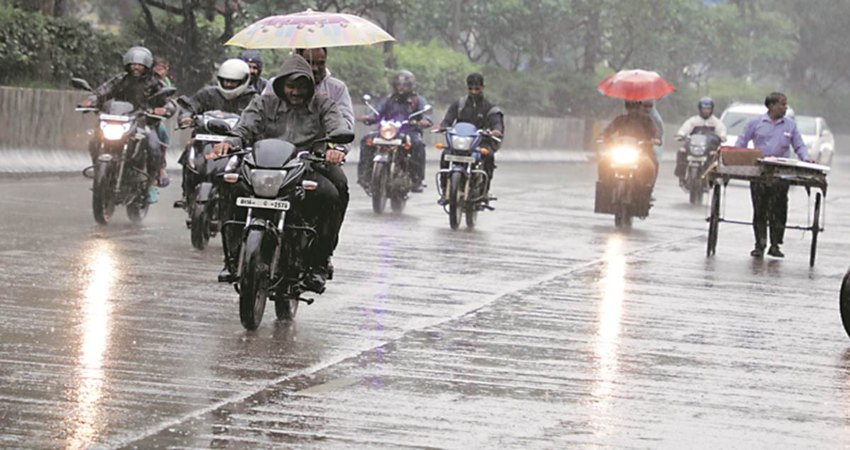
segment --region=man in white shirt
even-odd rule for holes
[[[705,97],[699,100],[698,105],[699,114],[692,117],[685,121],[676,134],[676,139],[681,141],[692,134],[712,132],[718,136],[721,142],[725,141],[727,137],[727,131],[726,127],[717,117],[713,115],[714,107],[714,101],[709,97]],[[674,174],[682,181],[684,177],[687,164],[687,154],[685,148],[680,148],[677,154],[677,162]]]

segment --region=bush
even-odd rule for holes
[[[64,17],[60,18],[46,17],[39,13],[28,13],[14,8],[0,7],[0,83],[33,86],[56,85],[66,88],[68,78],[75,76],[86,78],[93,82],[102,81],[115,73],[120,67],[120,57],[126,46],[119,37],[93,30],[91,26],[77,19]]]
[[[466,93],[466,77],[469,73],[480,71],[480,67],[469,61],[466,55],[439,45],[434,41],[426,45],[414,43],[395,46],[396,59],[398,68],[408,70],[415,74],[417,82],[417,91],[434,104],[448,104]],[[388,89],[387,81],[385,80],[383,89]]]

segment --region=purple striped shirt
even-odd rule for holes
[[[790,157],[789,148],[793,147],[800,160],[808,161],[808,150],[801,137],[794,120],[784,117],[774,122],[765,114],[751,120],[746,126],[744,131],[738,138],[736,147],[746,147],[749,141],[752,140],[755,148],[761,151],[764,156]]]

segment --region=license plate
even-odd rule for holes
[[[459,155],[448,154],[444,156],[444,160],[449,162],[466,163],[473,163],[475,159],[471,156],[467,156]]]
[[[248,197],[238,197],[236,203],[237,206],[255,208],[272,209],[286,211],[290,209],[290,201],[281,200],[263,199]]]
[[[398,146],[402,143],[401,139],[398,139],[386,140],[382,138],[374,138],[373,140],[373,144],[376,145],[389,145]]]
[[[205,134],[196,134],[193,139],[198,141],[217,142],[222,142],[224,141],[229,137],[225,136]]]

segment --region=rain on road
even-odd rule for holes
[[[337,275],[313,306],[302,306],[294,323],[278,323],[269,309],[258,332],[245,332],[239,323],[236,292],[214,280],[222,262],[218,239],[205,251],[192,250],[182,211],[170,209],[178,188],[168,188],[141,227],[132,225],[121,213],[111,225],[99,228],[91,218],[88,183],[79,176],[0,179],[0,406],[0,447],[54,448],[121,447],[322,447],[562,448],[567,446],[664,447],[845,447],[850,445],[850,343],[839,321],[836,294],[850,259],[845,255],[850,229],[843,217],[849,202],[848,165],[832,172],[826,224],[815,268],[808,269],[808,235],[788,231],[785,260],[750,258],[751,228],[722,224],[716,257],[705,258],[705,207],[690,207],[664,164],[651,216],[626,234],[615,231],[612,217],[593,214],[594,167],[589,164],[501,164],[496,175],[497,211],[482,213],[475,231],[451,231],[431,188],[413,197],[402,215],[374,216],[367,197],[352,183],[352,202],[335,259]],[[744,185],[728,189],[727,218],[749,219],[749,193]],[[789,222],[806,223],[806,196],[794,189]]]

